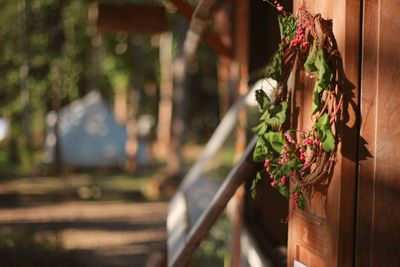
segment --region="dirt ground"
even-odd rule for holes
[[[110,202],[93,201],[95,202],[74,201],[62,203],[29,207],[5,208],[0,208],[0,228],[5,229],[28,229],[34,231],[38,235],[50,239],[54,239],[60,242],[65,249],[72,251],[80,266],[101,267],[109,266],[122,267],[127,266],[136,267],[144,267],[149,259],[150,253],[165,250],[165,241],[166,237],[165,228],[165,219],[167,207],[167,203],[161,202],[150,202],[137,203],[117,201]]]

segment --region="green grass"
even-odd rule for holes
[[[157,168],[139,172],[135,176],[124,172],[108,174],[97,171],[93,172],[74,173],[66,174],[61,176],[35,177],[0,178],[0,194],[24,195],[29,195],[31,200],[39,199],[43,200],[43,198],[34,197],[42,195],[49,201],[53,199],[60,199],[55,196],[66,195],[71,199],[78,198],[92,200],[98,199],[117,200],[132,199],[141,200],[148,199],[148,186],[152,180],[152,176],[158,172]],[[94,191],[101,192],[96,195],[92,195]]]
[[[28,191],[31,193],[51,193],[56,191],[70,189],[82,186],[86,186],[94,184],[109,190],[125,191],[138,190],[144,185],[145,185],[149,178],[143,177],[136,178],[129,175],[121,175],[99,176],[80,174],[71,174],[61,177],[23,177],[4,180],[0,180],[0,184],[3,190],[8,188],[18,192],[24,192]]]

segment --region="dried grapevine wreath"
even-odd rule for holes
[[[290,200],[292,208],[305,209],[304,191],[308,186],[325,183],[332,171],[335,162],[338,139],[337,127],[336,123],[341,115],[344,95],[343,89],[344,77],[342,73],[342,60],[332,30],[332,21],[322,19],[320,14],[313,16],[304,6],[300,6],[297,15],[287,14],[283,8],[276,0],[273,5],[281,12],[278,18],[280,27],[281,41],[277,50],[266,69],[265,78],[276,80],[278,85],[269,98],[262,89],[256,91],[256,99],[260,107],[261,114],[258,125],[253,129],[258,137],[253,156],[255,162],[264,162],[264,169],[257,173],[251,187],[253,199],[255,195],[256,184],[266,175],[270,177],[272,186],[278,189],[281,194]],[[314,124],[311,130],[295,130],[286,128],[288,120],[287,115],[290,96],[294,92],[289,92],[287,88],[287,81],[292,71],[295,66],[304,70],[308,79],[316,80],[312,98],[312,120]],[[296,185],[294,190],[289,194],[289,179]]]

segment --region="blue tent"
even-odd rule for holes
[[[63,164],[71,166],[82,167],[119,166],[123,164],[126,158],[125,148],[126,136],[125,128],[118,123],[99,93],[93,90],[83,98],[73,102],[69,105],[61,109],[58,116],[58,125],[56,124],[57,118],[56,114],[49,114],[47,119],[48,129],[48,133],[46,141],[46,157],[45,161],[49,163],[54,160],[55,144],[55,125],[57,125],[61,160]]]

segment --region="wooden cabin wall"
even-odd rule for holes
[[[323,187],[315,187],[309,191],[311,201],[307,203],[307,208],[304,212],[298,209],[291,212],[289,223],[288,248],[288,266],[293,266],[295,260],[309,266],[353,266],[353,250],[356,190],[358,126],[357,122],[360,63],[359,53],[360,35],[360,13],[361,5],[360,1],[332,0],[310,0],[306,1],[294,0],[294,9],[296,10],[300,3],[304,3],[307,8],[314,14],[321,13],[323,18],[333,20],[333,28],[341,54],[343,58],[345,72],[349,82],[346,87],[346,94],[347,100],[344,106],[345,120],[338,129],[341,139],[338,149],[338,157],[329,186]],[[311,100],[313,83],[305,77],[304,73],[297,74],[295,86],[296,90],[296,104],[299,108],[297,126],[301,129],[308,129],[312,127],[311,120]]]
[[[399,2],[392,0],[372,0],[364,2],[362,66],[361,103],[361,135],[359,188],[356,253],[356,266],[400,266],[400,210],[399,206],[400,190],[400,165],[398,161],[400,157],[400,103],[398,95],[400,80],[400,39],[398,35],[400,31]]]

